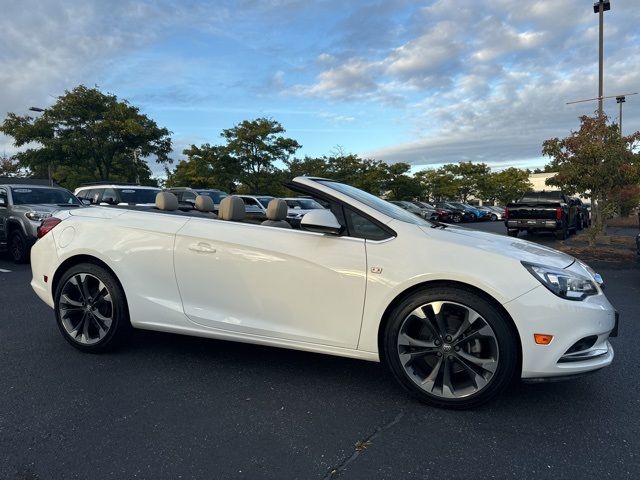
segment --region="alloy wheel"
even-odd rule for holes
[[[74,341],[84,345],[93,345],[102,340],[110,330],[113,323],[114,308],[111,294],[103,282],[95,276],[87,273],[77,273],[68,279],[62,288],[58,308],[59,316],[63,327],[66,332]]]
[[[463,398],[477,393],[485,388],[491,381],[498,366],[498,343],[495,332],[486,320],[475,310],[459,303],[448,301],[433,301],[416,308],[404,319],[399,331],[397,342],[397,350],[400,362],[407,376],[425,392],[440,398],[449,399]]]

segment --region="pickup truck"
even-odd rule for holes
[[[62,188],[23,183],[18,184],[8,183],[0,183],[0,251],[8,251],[15,263],[23,263],[29,260],[30,249],[37,239],[37,230],[43,220],[62,208],[68,209],[82,207],[80,201],[68,191]]]
[[[509,236],[516,237],[520,231],[553,231],[557,239],[562,240],[566,239],[571,231],[582,229],[585,223],[583,216],[580,200],[570,197],[559,191],[545,191],[535,192],[527,192],[518,202],[507,204],[505,211],[505,224]]]

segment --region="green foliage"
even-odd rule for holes
[[[235,192],[237,183],[241,177],[241,169],[238,161],[229,155],[225,147],[205,144],[199,147],[192,145],[183,152],[188,158],[179,162],[174,171],[167,171],[166,187],[187,186],[198,188],[219,188],[229,192]]]
[[[71,189],[82,182],[103,180],[151,182],[149,166],[142,159],[153,156],[160,165],[170,163],[171,141],[168,129],[158,127],[156,123],[126,101],[119,101],[116,96],[103,93],[96,88],[89,88],[81,85],[57,98],[57,102],[37,118],[9,113],[0,127],[0,132],[13,137],[15,145],[19,147],[34,143],[40,145],[15,154],[22,167],[29,168],[35,176],[46,177],[49,167],[53,172],[53,178],[59,183]]]
[[[479,196],[483,199],[492,202],[497,201],[503,205],[518,199],[526,192],[532,189],[533,187],[529,180],[529,171],[513,167],[510,167],[498,172],[489,173],[479,183]]]
[[[25,169],[21,167],[19,163],[16,159],[4,155],[0,157],[0,177],[25,177],[28,173]]]
[[[475,164],[471,162],[460,162],[457,164],[446,164],[439,170],[443,173],[452,175],[457,189],[457,197],[461,198],[462,202],[466,203],[470,196],[478,196],[483,182],[490,173],[490,168],[484,163]]]
[[[640,179],[640,155],[633,152],[640,138],[640,131],[627,136],[621,136],[616,125],[609,122],[607,116],[581,116],[580,121],[580,128],[564,139],[554,138],[543,142],[543,154],[552,158],[550,165],[559,174],[547,180],[547,184],[559,186],[568,193],[590,193],[592,200],[592,241],[597,233],[603,233],[605,228],[604,214],[613,210],[611,201],[622,188],[629,185],[637,184]]]
[[[279,135],[285,131],[281,124],[277,121],[265,118],[259,118],[251,121],[246,120],[232,128],[223,130],[221,135],[226,141],[225,152],[238,166],[239,181],[248,187],[253,193],[261,193],[262,188],[269,182],[268,178],[277,173],[277,169],[274,163],[278,161],[285,162],[302,146],[296,141]]]

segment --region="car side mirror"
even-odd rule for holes
[[[0,198],[0,207],[6,207],[6,199],[4,198]]]
[[[88,206],[92,204],[90,200],[85,198],[81,200],[82,204],[86,205]]]
[[[334,235],[338,235],[342,232],[343,228],[338,221],[334,214],[330,210],[322,209],[314,209],[303,216],[300,224],[300,228],[307,231]]]

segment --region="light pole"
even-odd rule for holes
[[[619,131],[621,137],[622,135],[622,117],[623,103],[625,103],[626,99],[625,95],[621,95],[616,97],[616,100],[619,105],[619,123],[618,121],[619,127]]]
[[[48,181],[50,186],[53,186],[52,176],[51,169],[51,162],[47,160],[47,165]],[[45,109],[38,107],[33,107],[33,106],[29,108],[29,112],[30,111],[41,113],[44,113],[46,109]]]
[[[604,40],[603,42],[604,11],[610,10],[610,1],[600,0],[593,4],[594,13],[599,14],[599,76],[598,109],[599,116],[603,116],[603,98],[604,94],[603,83],[603,57],[604,53],[603,48]]]

